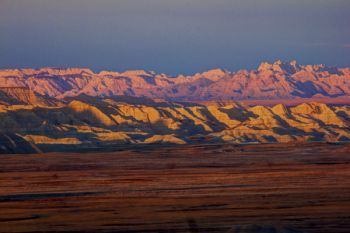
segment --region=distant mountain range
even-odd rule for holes
[[[262,63],[256,70],[231,72],[220,69],[216,69],[190,76],[179,75],[174,77],[141,70],[137,71],[127,71],[122,73],[106,71],[95,73],[89,69],[73,68],[62,69],[58,68],[24,69],[14,69],[0,70],[0,87],[26,87],[42,96],[47,96],[59,99],[77,96],[84,94],[91,96],[109,96],[122,95],[140,97],[159,98],[172,101],[199,101],[222,100],[285,100],[319,98],[348,98],[350,94],[350,68],[342,68],[328,67],[324,65],[300,65],[295,61],[289,62],[277,61],[272,64]]]

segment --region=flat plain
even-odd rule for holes
[[[202,145],[125,147],[113,152],[65,153],[54,153],[15,155],[0,155],[0,232],[177,232],[225,232],[235,225],[249,224],[273,226],[282,226],[314,233],[331,233],[349,232],[350,226],[350,144],[305,143],[299,144],[234,145],[230,144]]]

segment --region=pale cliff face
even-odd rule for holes
[[[31,69],[0,70],[0,86],[11,87],[26,86],[40,94],[58,98],[83,94],[94,96],[111,96],[116,95],[141,96],[174,100],[191,101],[266,99],[288,99],[301,98],[350,96],[350,68],[334,68],[323,65],[300,65],[295,61],[289,62],[277,61],[272,64],[262,63],[257,70],[246,71],[242,70],[234,73],[224,70],[216,69],[190,76],[181,76],[174,77],[141,70],[121,72],[102,71],[99,73],[95,73],[89,69],[70,68],[66,69],[53,68]]]

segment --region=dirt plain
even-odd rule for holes
[[[0,155],[0,232],[185,232],[226,232],[235,225],[250,224],[269,226],[283,226],[312,233],[341,233],[350,232],[350,144],[305,143],[301,144],[231,145],[229,144],[169,146],[149,146],[121,148],[114,152],[60,153],[55,152],[39,154],[13,155]]]

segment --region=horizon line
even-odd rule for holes
[[[221,70],[225,72],[234,73],[241,71],[250,71],[257,70],[263,64],[268,64],[272,65],[279,62],[290,64],[293,62],[300,66],[309,66],[307,65],[315,66],[322,65],[326,67],[342,69],[346,68],[350,68],[349,66],[344,67],[340,67],[333,65],[329,66],[324,63],[318,63],[311,64],[299,63],[296,59],[292,59],[288,61],[279,59],[278,59],[273,62],[265,61],[260,62],[255,68],[251,69],[245,69],[243,68],[235,70],[235,71],[223,68],[218,67],[208,68],[202,71],[198,71],[194,73],[188,74],[181,73],[175,74],[169,74],[165,72],[158,72],[154,70],[150,69],[127,69],[119,71],[114,70],[90,68],[86,66],[50,66],[34,67],[36,68],[30,67],[5,68],[0,67],[0,71],[11,70],[29,70],[52,69],[62,70],[75,69],[82,69],[90,70],[94,74],[99,74],[103,72],[108,72],[123,73],[133,71],[143,71],[149,73],[159,74],[163,74],[169,76],[192,76],[203,73],[215,70]]]

